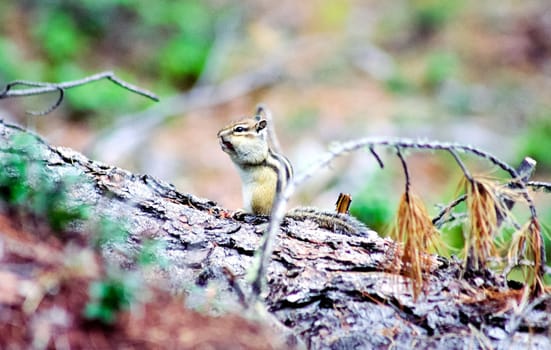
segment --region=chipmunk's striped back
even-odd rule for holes
[[[278,173],[278,177],[276,192],[281,194],[286,187],[289,181],[291,181],[293,176],[293,171],[292,166],[288,159],[284,156],[280,154],[276,153],[269,149],[268,156],[265,161],[266,165],[273,169]]]

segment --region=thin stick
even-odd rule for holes
[[[403,167],[405,179],[405,190],[406,202],[409,202],[409,196],[411,183],[410,181],[410,177],[408,169],[407,164],[401,152],[399,147],[396,147],[396,149],[397,155],[401,162],[402,167]]]
[[[542,182],[536,181],[528,181],[530,182],[526,182],[526,186],[527,186],[536,191],[540,191],[540,190],[544,192],[551,193],[551,183]]]
[[[384,164],[379,156],[376,152],[374,148],[374,147],[370,146],[369,149],[370,153],[371,153],[378,163],[381,169],[384,169]]]
[[[444,216],[445,215],[449,213],[452,209],[461,203],[466,199],[466,194],[462,195],[451,202],[440,211],[432,220],[433,225],[439,227],[440,221]]]
[[[59,83],[37,82],[18,80],[8,83],[0,93],[0,99],[14,97],[21,97],[30,96],[59,91],[59,96],[57,100],[53,105],[41,112],[27,112],[33,115],[44,115],[49,113],[56,109],[62,102],[64,95],[64,90],[83,85],[103,79],[107,79],[127,90],[148,98],[155,101],[159,101],[159,98],[153,93],[147,90],[138,87],[123,80],[118,78],[112,71],[105,71],[77,80]],[[12,89],[19,85],[30,86],[33,88],[19,89]]]
[[[0,94],[0,98],[15,97],[29,96],[47,93],[56,91],[60,89],[67,89],[83,85],[103,79],[107,79],[124,88],[135,93],[159,102],[159,98],[153,93],[147,90],[138,87],[123,80],[118,78],[112,71],[105,71],[77,80],[59,83],[40,83],[24,81],[16,81],[9,84],[6,87]],[[42,85],[35,88],[28,89],[12,90],[11,88],[16,85],[27,85],[31,86],[34,85]]]
[[[18,85],[28,86],[35,87],[46,87],[50,88],[51,87],[55,89],[59,93],[58,98],[55,103],[48,108],[42,111],[35,112],[31,111],[26,111],[26,113],[34,116],[38,116],[45,115],[51,112],[61,105],[64,95],[64,90],[58,86],[53,85],[49,83],[36,82],[17,80],[7,84],[5,88],[1,94],[0,92],[0,98],[2,98],[11,91],[13,91],[12,88]],[[17,90],[20,91],[25,91],[23,90]]]
[[[454,149],[450,149],[448,150],[458,164],[467,180],[472,183],[473,181],[473,179],[470,173],[455,150]]]

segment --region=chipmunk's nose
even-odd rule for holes
[[[222,150],[226,152],[230,151],[234,151],[234,148],[232,143],[223,135],[219,135],[219,140]]]

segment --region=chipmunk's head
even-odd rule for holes
[[[225,127],[218,132],[218,137],[222,150],[227,153],[234,162],[239,165],[254,165],[259,164],[265,161],[268,155],[267,126],[267,121],[258,115],[252,118],[246,118],[233,123]]]

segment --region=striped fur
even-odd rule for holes
[[[276,193],[282,193],[293,176],[293,170],[291,164],[288,159],[284,156],[276,153],[269,149],[268,156],[265,161],[265,164],[274,170],[278,175],[278,179],[276,189]]]

